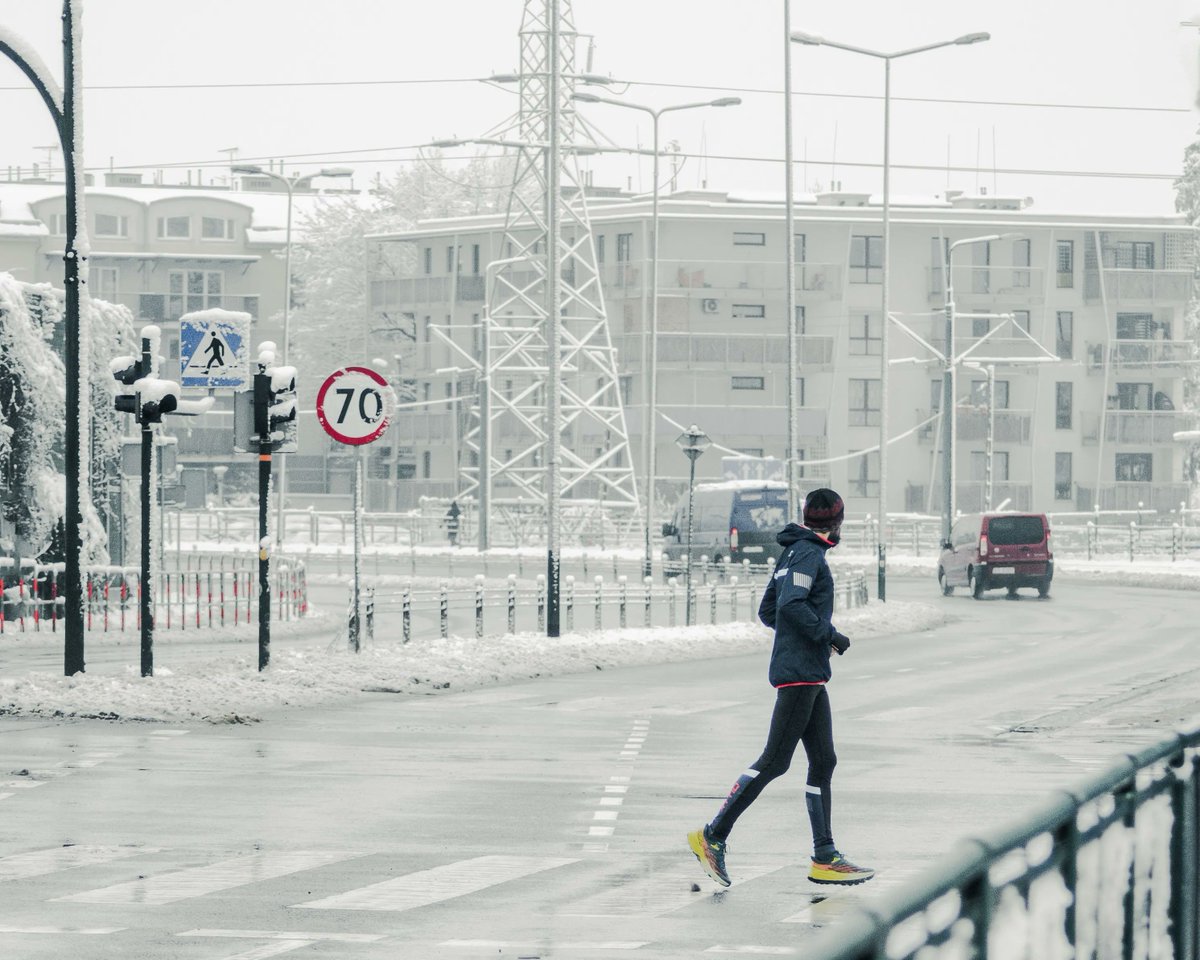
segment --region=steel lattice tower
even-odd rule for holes
[[[559,521],[568,535],[622,535],[637,522],[638,496],[616,366],[576,148],[593,144],[579,142],[572,92],[578,79],[575,32],[570,0],[526,0],[520,34],[519,110],[503,143],[514,151],[515,166],[499,259],[488,266],[479,395],[464,439],[477,464],[464,466],[462,494],[478,494],[486,484],[487,502],[515,528],[546,524],[553,542]],[[556,438],[548,426],[556,410],[561,432]],[[558,323],[550,314],[549,303],[558,304]],[[558,497],[547,486],[557,478]],[[549,349],[558,340],[557,357]]]

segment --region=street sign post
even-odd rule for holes
[[[218,308],[188,312],[180,317],[180,370],[182,387],[218,390],[240,390],[245,388],[249,377],[249,340],[251,317],[249,313]]]
[[[354,582],[349,634],[350,647],[356,652],[360,650],[362,508],[363,462],[366,446],[386,433],[395,408],[395,394],[385,378],[369,367],[349,366],[331,373],[320,387],[316,401],[316,413],[322,427],[335,441],[360,448],[360,455],[356,457],[353,502],[354,528]]]

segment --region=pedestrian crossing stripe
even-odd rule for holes
[[[360,856],[356,853],[312,851],[293,851],[289,852],[268,852],[219,862],[205,866],[166,873],[54,899],[58,901],[92,903],[129,903],[161,905],[278,877]]]
[[[337,895],[294,905],[298,907],[313,909],[369,910],[400,912],[474,893],[499,884],[578,862],[578,858],[542,858],[492,855],[465,860],[401,876]]]
[[[63,870],[108,862],[157,851],[153,848],[122,846],[82,845],[59,846],[0,857],[0,882],[9,881],[51,874]]]
[[[41,925],[26,926],[8,925],[0,925],[0,933],[31,935],[49,934],[54,935],[107,935],[123,931],[124,927],[65,927]]]
[[[693,861],[624,884],[620,887],[578,900],[562,913],[567,916],[610,917],[658,917],[697,903],[697,894],[691,891],[692,884],[703,875]],[[785,864],[754,864],[739,865],[733,884],[737,886],[785,868]]]
[[[383,939],[386,935],[380,934],[345,933],[335,932],[248,930],[238,929],[198,928],[175,934],[180,937],[283,940],[301,940],[311,942],[321,941],[362,943],[373,942]]]

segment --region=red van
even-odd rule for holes
[[[1053,576],[1053,556],[1050,549],[1050,527],[1046,514],[1005,512],[965,515],[954,521],[949,541],[943,542],[937,570],[938,581],[944,596],[950,596],[956,587],[968,587],[977,600],[988,590],[1006,588],[1010,597],[1015,597],[1019,587],[1036,587],[1039,597],[1048,597]]]

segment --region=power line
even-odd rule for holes
[[[174,83],[166,84],[85,84],[84,91],[113,91],[211,89],[251,89],[462,84],[489,82],[487,77],[455,77],[451,78],[412,78],[408,79]],[[937,97],[891,96],[892,102],[926,103],[956,105],[1012,107],[1016,108],[1190,114],[1194,111],[1190,107],[1056,102],[1045,101],[989,100]],[[659,88],[782,96],[783,91],[777,88],[720,86],[690,83],[646,80],[612,81],[621,85]],[[834,99],[882,101],[882,95],[842,93],[814,90],[793,90],[794,96]],[[28,85],[0,86],[0,91],[33,91]]]

